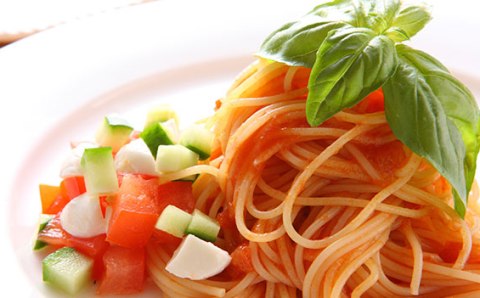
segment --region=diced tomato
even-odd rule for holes
[[[250,248],[247,244],[243,244],[239,246],[232,252],[231,256],[232,258],[231,264],[240,270],[246,273],[251,272],[254,270],[252,263],[251,256],[251,252]]]
[[[42,209],[42,213],[46,213],[49,208],[60,194],[60,188],[59,186],[55,186],[43,184],[40,184],[39,187]]]
[[[102,255],[105,250],[109,246],[105,239],[107,235],[103,234],[94,237],[84,238],[80,238],[72,236],[68,239],[68,246],[73,247],[77,249],[81,252],[87,255],[94,257]]]
[[[81,252],[89,256],[94,257],[99,255],[103,253],[108,245],[105,240],[105,233],[94,237],[84,238],[75,237],[64,230],[61,225],[60,218],[60,214],[56,214],[51,221],[49,221],[44,229],[38,234],[38,239],[47,243],[51,245],[60,247],[65,246],[73,247],[77,249]]]
[[[235,221],[234,217],[232,217],[231,213],[228,209],[224,209],[222,212],[218,213],[216,218],[220,225],[222,229],[231,229],[235,228]]]
[[[174,205],[179,208],[188,212],[192,212],[195,204],[192,192],[192,182],[170,182],[165,184],[159,185],[156,177],[151,177],[142,175],[122,174],[118,176],[121,181],[120,189],[117,197],[112,199],[112,214],[107,235],[107,240],[112,244],[128,248],[141,247],[145,246],[155,230],[154,226],[159,216],[165,207],[169,205]],[[155,238],[162,243],[170,243],[174,244],[178,243],[178,239],[165,233],[155,232]]]
[[[372,113],[377,112],[384,111],[385,107],[384,106],[384,97],[383,92],[381,89],[377,89],[379,90],[374,91],[368,95],[360,102],[359,102],[355,108],[358,111],[364,113]]]
[[[58,194],[55,199],[45,212],[47,214],[56,214],[63,210],[63,209],[65,206],[70,200],[69,198],[65,197],[61,194]]]
[[[104,269],[102,277],[99,282],[97,293],[101,295],[117,295],[134,294],[142,291],[144,286],[145,276],[145,253],[144,249],[132,249],[116,246],[110,246],[105,253],[103,257]]]
[[[231,258],[232,258],[231,262],[225,271],[231,277],[236,279],[239,278],[247,273],[252,272],[254,270],[251,258],[251,251],[248,244],[240,244],[231,254]]]
[[[68,177],[62,180],[59,187],[58,186],[56,191],[54,186],[40,185],[40,194],[42,202],[42,212],[49,214],[56,214],[62,210],[69,201],[78,196],[86,192],[84,178],[80,176],[77,177]],[[43,209],[45,205],[46,209]]]
[[[91,277],[93,281],[98,281],[102,278],[104,270],[103,256],[104,252],[100,254],[94,257],[93,256],[94,261],[92,271]],[[105,241],[105,243],[107,243],[105,250],[109,247],[108,244],[109,243]]]
[[[112,215],[109,224],[109,228],[107,232],[107,241],[113,244],[129,248],[142,247],[146,245],[154,230],[159,214],[156,202],[158,194],[158,181],[155,179],[145,180],[139,176],[133,175],[125,175],[122,180],[119,192],[117,196],[113,198],[112,209]]]
[[[54,246],[62,247],[68,245],[68,239],[70,235],[61,227],[60,218],[60,214],[57,214],[49,221],[43,230],[38,233],[38,239],[47,243]]]
[[[68,177],[63,179],[60,186],[61,192],[63,196],[69,198],[69,201],[70,200],[86,192],[84,177],[80,176],[77,176],[73,177]]]
[[[155,228],[153,235],[153,239],[154,237],[157,242],[157,243],[166,244],[171,244],[177,246],[181,243],[182,239],[182,238],[177,237],[163,231],[156,229]]]
[[[191,213],[195,207],[195,203],[192,191],[192,182],[186,181],[173,181],[160,185],[158,189],[158,202],[157,200],[159,215],[167,205],[173,205],[189,213]]]
[[[122,185],[123,177],[128,175],[129,176],[133,176],[140,177],[145,180],[156,179],[157,179],[157,176],[155,176],[147,174],[136,174],[126,173],[118,172],[117,175],[118,183],[120,187]]]

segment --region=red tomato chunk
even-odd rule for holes
[[[254,271],[251,259],[251,251],[248,244],[242,244],[236,248],[231,254],[232,260],[229,266],[227,267],[226,272],[231,276],[235,278],[239,278],[247,273]]]
[[[60,184],[57,191],[55,191],[55,187],[42,185],[40,188],[40,192],[42,204],[42,211],[47,214],[56,214],[62,210],[69,201],[78,196],[86,192],[84,177],[66,177]]]
[[[124,175],[118,195],[113,199],[112,206],[112,213],[107,234],[107,241],[113,244],[124,247],[131,248],[142,247],[146,245],[154,230],[159,215],[156,202],[157,196],[158,183],[156,179],[145,180],[139,176],[131,175]]]
[[[63,195],[71,200],[76,197],[86,192],[86,188],[85,184],[84,177],[80,176],[76,177],[68,177],[63,180],[61,184],[61,191]]]
[[[163,184],[159,186],[158,196],[159,198],[158,204],[159,212],[160,213],[164,210],[167,205],[173,205],[189,213],[193,212],[195,205],[195,201],[193,197],[192,188],[192,182],[186,181],[176,181]]]
[[[97,289],[97,293],[101,295],[120,295],[137,293],[142,291],[144,287],[145,275],[145,252],[143,248],[139,249],[132,249],[115,246],[110,246],[103,256],[104,270]]]
[[[47,243],[54,246],[60,247],[67,246],[75,248],[81,252],[89,256],[94,257],[99,255],[103,253],[108,245],[105,240],[105,233],[94,237],[85,238],[81,238],[73,236],[68,233],[62,228],[60,220],[60,213],[54,217],[38,235],[38,239]]]
[[[144,247],[154,232],[157,219],[165,207],[169,205],[174,205],[183,210],[188,212],[192,212],[194,208],[194,201],[191,182],[170,182],[159,186],[157,178],[150,179],[137,175],[131,175],[127,174],[122,177],[122,181],[118,195],[113,199],[112,206],[112,215],[107,233],[107,241],[116,245],[129,248]],[[160,237],[166,239],[166,242],[172,242],[166,237]]]
[[[154,233],[152,237],[154,238],[157,243],[166,244],[172,244],[176,246],[177,246],[181,243],[182,239],[183,238],[179,238],[161,230],[155,229]]]
[[[383,111],[385,110],[384,97],[382,89],[379,89],[374,91],[368,95],[361,101],[359,102],[355,108],[357,110],[362,113],[373,113]]]

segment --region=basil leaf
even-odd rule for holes
[[[311,73],[308,86],[309,91],[306,108],[306,116],[310,125],[316,126],[344,108],[353,106],[367,95],[381,86],[394,73],[397,62],[397,57],[393,41],[385,36],[378,35],[370,29],[349,27],[335,30],[329,34],[318,50],[316,61]]]
[[[320,18],[324,21],[333,22],[342,22],[356,27],[360,27],[365,26],[365,17],[363,14],[363,10],[362,8],[363,2],[355,2],[351,0],[335,0],[329,1],[316,6],[309,14]]]
[[[367,1],[333,0],[316,6],[313,10],[299,20],[286,24],[268,36],[261,46],[257,55],[264,58],[284,63],[293,66],[313,67],[318,49],[325,39],[330,31],[341,28],[349,27],[368,28],[379,34],[385,34],[397,42],[409,39],[421,29],[431,19],[427,6],[402,4],[399,0]]]
[[[470,190],[476,171],[476,160],[480,147],[480,112],[476,101],[473,95],[467,87],[449,73],[448,69],[437,60],[431,56],[424,52],[410,48],[404,45],[399,45],[398,48],[404,58],[420,70],[431,87],[437,98],[443,106],[449,119],[453,122],[460,132],[466,149],[466,154],[464,164],[465,170],[467,191]]]
[[[409,39],[422,29],[431,19],[429,6],[419,4],[413,4],[396,0],[385,0],[383,1],[370,1],[360,2],[359,6],[364,10],[363,14],[366,21],[364,26],[373,30],[379,34],[384,34],[390,37],[396,42],[400,42]],[[361,14],[357,14],[358,18]]]
[[[448,119],[444,108],[423,76],[416,68],[401,58],[395,75],[383,85],[385,100],[385,111],[387,120],[395,136],[414,152],[429,161],[454,187],[461,198],[466,198],[466,182],[463,167],[463,161],[465,157],[465,148],[460,133],[452,121]]]
[[[396,72],[383,86],[385,97],[385,110],[387,119],[395,135],[415,153],[427,159],[450,183],[454,189],[455,205],[456,212],[463,217],[467,201],[467,196],[474,178],[476,166],[476,158],[479,150],[480,138],[480,114],[475,99],[469,90],[449,73],[447,69],[439,62],[427,54],[404,45],[397,45],[397,52],[399,56],[399,65]]]
[[[389,27],[391,27],[384,33],[395,41],[400,42],[409,39],[421,30],[431,19],[430,8],[425,5],[403,5],[400,9],[398,15],[394,18]]]
[[[317,6],[309,13],[297,21],[288,23],[272,33],[266,38],[257,54],[261,57],[294,66],[313,67],[316,57],[316,52],[330,31],[338,28],[352,26],[358,26],[358,12],[349,0],[335,0]]]
[[[399,0],[386,0],[382,1],[369,1],[361,2],[358,4],[364,12],[363,13],[365,21],[364,20],[365,25],[363,27],[369,28],[373,30],[379,34],[383,34],[391,25],[393,21],[397,15],[400,8],[401,4]]]
[[[466,217],[465,216],[466,211],[467,207],[467,201],[464,201],[454,188],[453,190],[454,200],[454,207],[457,214],[462,218]]]
[[[330,31],[347,25],[343,23],[337,22],[319,22],[314,18],[309,17],[298,23],[290,23],[281,28],[266,40],[257,54],[262,57],[293,66],[302,66],[310,68],[314,65],[316,54],[320,45],[326,37]]]

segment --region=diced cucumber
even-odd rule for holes
[[[174,120],[169,120],[165,122],[158,122],[151,124],[147,127],[144,130],[140,135],[150,150],[155,159],[157,155],[157,150],[159,145],[171,145],[175,143],[177,138],[177,128]]]
[[[81,162],[82,169],[84,174],[86,189],[89,194],[106,194],[118,191],[119,187],[111,147],[99,147],[97,148],[89,148],[85,149]]]
[[[39,220],[38,223],[38,232],[37,234],[41,232],[46,226],[48,223],[54,216],[49,214],[40,214]],[[39,250],[43,248],[48,245],[48,244],[43,241],[36,239],[33,248],[35,250]]]
[[[105,117],[101,125],[97,131],[96,137],[96,141],[99,146],[106,147],[112,147],[113,152],[117,152],[122,146],[128,142],[130,135],[134,128],[125,120],[116,115],[109,115]]]
[[[180,140],[180,144],[186,147],[195,152],[199,155],[200,160],[204,160],[210,157],[212,145],[214,138],[214,134],[204,126],[196,124],[194,124],[185,129],[182,133]]]
[[[43,280],[49,284],[72,295],[78,293],[91,279],[93,264],[93,260],[90,258],[78,252],[74,249],[69,247],[64,247],[48,255],[42,262]]]
[[[192,234],[204,240],[213,242],[217,240],[216,239],[220,229],[220,226],[218,222],[197,209],[195,209],[192,214],[192,218],[185,232],[187,234]]]
[[[167,120],[173,119],[177,125],[178,127],[178,116],[176,112],[170,105],[166,104],[162,104],[150,109],[147,113],[146,121],[144,127],[146,128],[152,124],[155,123],[169,121]]]
[[[192,215],[173,205],[168,205],[163,211],[157,221],[155,227],[158,229],[166,232],[180,238],[184,236],[185,231],[191,220]]]
[[[157,150],[156,167],[157,172],[162,173],[169,173],[174,172],[196,165],[198,162],[198,154],[185,147],[181,145],[175,144],[177,145],[160,145]]]

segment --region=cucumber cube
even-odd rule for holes
[[[48,255],[42,262],[42,266],[43,280],[54,287],[62,290],[69,294],[73,295],[79,292],[91,279],[93,264],[93,260],[90,258],[83,255],[72,248],[68,247],[64,247]]]
[[[113,152],[117,152],[122,146],[128,142],[130,135],[134,128],[125,120],[116,115],[109,115],[105,117],[103,122],[97,131],[96,138],[96,142],[102,147],[112,147]]]
[[[204,126],[195,124],[187,128],[183,131],[179,143],[184,146],[195,152],[199,155],[200,160],[204,160],[210,157],[212,145],[214,138],[214,134]]]
[[[163,211],[159,218],[158,218],[157,222],[155,226],[158,230],[161,230],[180,238],[184,236],[185,231],[191,220],[192,215],[173,205],[168,205]]]
[[[86,189],[89,194],[107,194],[116,192],[119,188],[118,181],[111,147],[99,147],[97,148],[89,148],[85,149],[81,162],[82,169],[84,174]]]
[[[169,120],[172,119],[175,121],[176,125],[178,125],[178,116],[176,112],[170,105],[166,104],[161,104],[151,109],[147,112],[147,116],[145,124],[144,128],[145,127],[146,128],[152,124],[160,122],[164,122]]]
[[[140,136],[144,141],[147,145],[155,159],[157,155],[157,150],[159,145],[173,145],[176,141],[176,125],[173,120],[165,122],[157,122],[152,124],[145,128],[143,132],[141,132]]]
[[[215,219],[211,218],[199,210],[195,209],[192,214],[192,218],[185,232],[187,234],[192,234],[206,241],[215,242],[218,235],[220,229],[220,225]]]
[[[198,154],[181,145],[175,144],[177,145],[160,145],[157,150],[156,164],[156,168],[157,172],[162,173],[169,173],[174,172],[196,165],[198,162]]]

